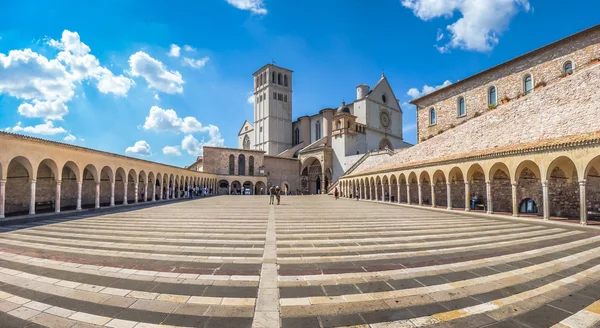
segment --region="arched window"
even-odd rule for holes
[[[524,76],[523,85],[523,92],[524,94],[528,94],[532,92],[533,90],[533,80],[531,74],[527,74]]]
[[[249,156],[249,174],[250,176],[254,176],[254,158],[253,156]]]
[[[572,74],[573,72],[573,63],[570,61],[566,61],[563,66],[563,73],[567,75]]]
[[[317,120],[315,126],[315,135],[317,140],[321,138],[321,125],[319,120]]]
[[[235,175],[235,157],[232,153],[229,157],[229,175]]]
[[[436,116],[436,112],[434,108],[432,106],[429,111],[429,124],[431,125],[435,125],[437,123]]]
[[[391,143],[387,138],[383,138],[380,142],[379,144],[379,148],[380,150],[385,149],[393,150],[393,147]]]
[[[272,72],[272,78],[271,83],[276,83],[276,73],[274,72]]]
[[[277,83],[280,85],[282,84],[282,77],[281,73],[278,73]]]
[[[336,129],[339,130],[343,127],[342,126],[341,121],[338,120],[336,123]]]
[[[457,110],[459,118],[460,117],[465,116],[466,114],[465,100],[464,97],[459,97],[457,105]]]
[[[299,140],[300,136],[299,128],[297,126],[294,131],[294,145],[295,145],[299,144]]]
[[[288,85],[288,79],[287,75],[284,75],[284,86],[287,87]]]
[[[238,158],[238,175],[245,175],[245,156],[242,154],[240,154]]]
[[[250,139],[248,135],[246,134],[243,140],[243,149],[250,149]]]
[[[519,207],[519,212],[522,213],[537,213],[538,211],[536,203],[532,200],[533,199],[528,198],[522,201]]]
[[[492,106],[497,104],[497,97],[496,88],[493,86],[489,88],[488,93],[488,106]]]

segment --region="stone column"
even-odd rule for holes
[[[375,183],[373,190],[374,188],[375,193],[375,197],[374,199],[376,202],[379,198],[379,191],[376,184]]]
[[[470,199],[471,195],[470,188],[470,183],[469,181],[465,181],[465,211],[470,211]]]
[[[77,190],[78,188],[77,201],[76,210],[79,211],[83,210],[82,209],[82,181],[77,181]]]
[[[56,182],[55,205],[55,211],[56,213],[60,213],[61,203],[61,185],[62,181],[61,180],[57,180]]]
[[[388,195],[389,199],[388,197],[388,202],[392,202],[392,190],[393,188],[391,182],[388,186]]]
[[[136,204],[138,203],[139,195],[139,182],[135,182],[134,189],[134,203]]]
[[[401,186],[400,182],[398,182],[397,187],[397,202],[400,203],[401,199],[400,194],[401,196]]]
[[[448,210],[452,210],[453,208],[452,204],[451,191],[452,190],[451,186],[451,182],[448,182],[446,183],[447,187],[447,208]]]
[[[153,185],[152,192],[152,196],[151,200],[152,202],[156,201],[156,182],[154,182]]]
[[[323,164],[322,171],[321,188],[321,194],[327,194],[327,186],[325,184],[325,180],[326,174],[324,165]]]
[[[511,183],[512,189],[512,216],[517,217],[519,216],[518,207],[519,206],[517,196],[517,190],[518,182],[513,182]]]
[[[586,192],[586,180],[583,180],[579,182],[580,188],[580,224],[583,225],[587,225],[587,213]]]
[[[409,204],[410,206],[411,202],[410,187],[410,183],[406,183],[407,197],[407,204]]]
[[[1,180],[0,181],[0,218],[4,218],[5,216],[5,195],[6,185],[6,181],[7,180],[3,179]]]
[[[95,208],[100,208],[100,181],[96,182],[96,186],[95,191],[96,189],[95,202]]]
[[[31,215],[35,214],[35,209],[36,189],[36,180],[34,179],[32,179],[30,185],[30,189],[31,195],[30,199],[29,214]]]
[[[159,187],[160,187],[160,191],[159,193],[160,199],[158,200],[163,200],[163,195],[164,189],[162,184],[160,184]]]
[[[543,182],[542,180],[543,198],[543,216],[544,220],[549,220],[550,215],[549,196],[549,191],[548,180],[544,180]]]
[[[431,191],[431,204],[432,208],[435,208],[436,206],[436,200],[435,189],[435,185],[432,180],[430,185]]]
[[[127,196],[128,182],[124,181],[124,192],[123,201],[123,205],[127,205],[128,204],[127,200]]]
[[[422,196],[422,191],[421,186],[422,186],[420,182],[418,184],[418,203],[421,207],[423,205]]]
[[[110,207],[114,207],[115,205],[115,181],[111,182],[111,192],[110,203]]]
[[[486,189],[487,207],[487,213],[492,215],[493,211],[492,195],[491,188],[491,181],[486,181]]]

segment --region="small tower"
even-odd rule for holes
[[[335,137],[347,135],[352,135],[356,134],[356,128],[355,124],[356,116],[352,115],[350,110],[343,101],[341,106],[337,110],[333,117],[332,124],[332,136]]]
[[[253,74],[254,78],[254,130],[255,136],[253,149],[262,150],[268,154],[275,156],[292,147],[292,75],[293,71],[277,66],[271,64],[267,64]]]

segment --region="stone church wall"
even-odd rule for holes
[[[301,189],[300,176],[300,168],[301,164],[299,160],[295,159],[284,158],[269,156],[264,156],[264,162],[265,174],[267,177],[267,182],[269,186],[274,185],[282,186],[285,181],[289,184],[289,191],[294,192]]]
[[[423,141],[465,121],[482,114],[488,111],[488,89],[492,86],[496,87],[497,104],[501,107],[501,102],[505,95],[512,100],[516,98],[523,93],[523,78],[526,73],[531,73],[534,86],[541,82],[549,83],[560,79],[563,72],[563,64],[568,60],[573,62],[575,71],[578,67],[588,64],[590,60],[600,58],[600,27],[596,27],[533,52],[473,76],[462,82],[457,83],[416,101],[418,108],[418,143]],[[460,96],[465,98],[466,115],[458,118],[457,104]],[[437,117],[435,125],[429,125],[429,111],[431,107],[435,108]]]

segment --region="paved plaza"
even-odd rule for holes
[[[75,216],[28,224],[0,227],[0,327],[152,327],[156,326],[209,327],[278,327],[348,327],[600,327],[600,230],[569,225],[545,224],[536,220],[495,219],[402,206],[318,196],[283,196],[281,206],[269,206],[267,196],[222,196],[101,214],[82,212]]]

